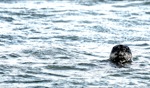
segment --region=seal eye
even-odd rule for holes
[[[127,49],[125,48],[123,48],[123,51],[127,51]]]

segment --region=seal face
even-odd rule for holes
[[[110,55],[110,60],[114,63],[118,65],[122,66],[126,63],[131,63],[132,61],[132,55],[131,51],[129,47],[125,45],[117,45],[113,47]]]

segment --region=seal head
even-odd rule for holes
[[[126,63],[131,63],[132,61],[132,55],[131,51],[129,47],[125,45],[117,45],[113,47],[111,53],[110,54],[110,58],[109,58],[111,62],[112,62],[118,65],[122,66]]]

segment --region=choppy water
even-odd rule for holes
[[[89,88],[93,87],[102,88],[148,88],[150,85],[150,16],[150,4],[149,0],[129,0],[131,1],[123,0],[118,1],[104,0],[80,0],[60,1],[56,0],[44,1],[40,0],[26,1],[13,1],[15,0],[8,1],[4,0],[0,2],[0,88],[18,88],[16,87],[24,88]],[[123,68],[117,68],[111,65],[107,60],[109,56],[111,49],[115,44],[124,44],[128,45],[131,49],[133,54],[133,62],[130,66]]]

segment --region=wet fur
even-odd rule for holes
[[[131,51],[129,47],[125,45],[117,45],[113,47],[111,53],[110,54],[110,58],[109,58],[111,62],[115,63],[116,65],[123,66],[128,63],[131,63],[132,61],[132,55]]]

